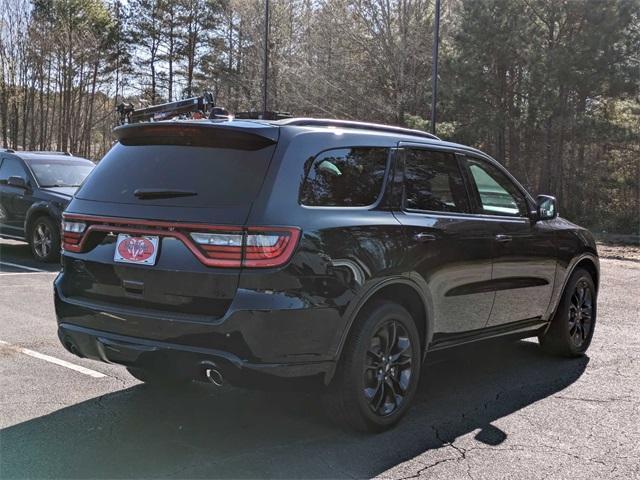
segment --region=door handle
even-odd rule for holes
[[[495,240],[499,242],[504,243],[510,242],[512,241],[512,237],[508,235],[502,234],[498,234],[495,236]]]
[[[436,240],[436,236],[432,234],[422,232],[414,235],[413,239],[419,242],[425,242],[434,241]]]

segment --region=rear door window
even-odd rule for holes
[[[310,206],[356,207],[363,207],[375,204],[381,193],[387,168],[389,153],[389,148],[371,147],[356,147],[329,150],[321,153],[310,162],[306,177],[301,187],[300,200],[303,205]]]
[[[452,153],[408,148],[405,153],[404,208],[410,210],[444,212],[469,212],[468,199],[461,172],[456,159]]]
[[[9,178],[13,176],[23,177],[21,178],[27,179],[26,172],[20,161],[13,158],[5,158],[0,167],[0,184],[6,184]]]
[[[266,174],[275,146],[271,145],[255,150],[179,145],[125,145],[118,143],[102,159],[75,196],[81,199],[107,202],[170,206],[201,207],[250,204],[257,195]],[[161,193],[143,196],[139,192]],[[164,197],[161,192],[169,192]]]

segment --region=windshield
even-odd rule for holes
[[[40,161],[31,163],[30,166],[39,184],[42,188],[53,187],[78,187],[92,170],[94,165],[87,163],[74,163],[48,162]]]

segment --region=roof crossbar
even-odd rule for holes
[[[296,118],[289,120],[284,120],[278,123],[282,125],[307,126],[322,126],[344,128],[360,129],[385,132],[395,133],[422,137],[431,139],[440,140],[437,136],[424,131],[406,128],[373,123],[355,121],[327,119],[303,118]]]
[[[244,111],[242,112],[236,112],[234,116],[235,119],[249,119],[272,120],[280,120],[292,118],[292,114],[290,112],[274,111]]]
[[[42,150],[44,151],[30,151],[27,153],[46,155],[52,155],[56,154],[57,155],[72,156],[71,152],[65,151],[46,151]]]
[[[66,151],[44,151],[46,150],[30,151],[26,150],[22,151],[17,151],[13,149],[8,148],[6,149],[0,149],[0,151],[7,153],[24,153],[42,155],[55,155],[74,156],[70,152]]]

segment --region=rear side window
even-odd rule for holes
[[[100,162],[75,196],[82,199],[107,202],[170,206],[203,207],[226,205],[245,205],[251,203],[257,195],[267,171],[275,146],[269,146],[256,150],[177,145],[124,145],[118,142]],[[153,193],[145,196],[139,192]],[[175,191],[182,195],[170,195]],[[161,192],[170,192],[166,196]]]
[[[300,200],[303,205],[314,206],[360,207],[373,205],[381,194],[389,156],[389,149],[372,147],[362,148],[352,148],[334,149],[323,152],[313,159],[301,188]]]
[[[407,149],[405,157],[404,208],[411,210],[454,212],[469,212],[468,200],[462,176],[455,156],[451,153],[418,149]]]
[[[9,178],[13,176],[21,177],[26,179],[26,173],[20,161],[13,158],[5,158],[2,162],[0,166],[0,184],[6,184]]]

